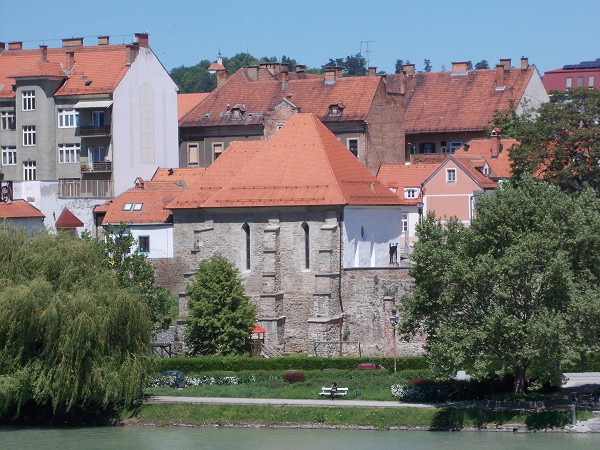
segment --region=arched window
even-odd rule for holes
[[[250,250],[250,228],[248,224],[244,223],[242,227],[244,233],[245,241],[245,266],[246,270],[250,270],[251,255]]]
[[[306,269],[310,269],[310,233],[308,224],[305,221],[302,225],[303,232],[304,236],[304,268]]]

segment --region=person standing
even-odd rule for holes
[[[336,382],[333,382],[331,386],[330,397],[331,395],[331,400],[334,400],[335,395],[337,392],[337,386]]]

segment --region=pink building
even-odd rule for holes
[[[582,61],[581,63],[572,65],[566,65],[562,68],[549,71],[544,73],[543,83],[547,91],[554,90],[559,90],[563,91],[569,88],[579,88],[583,87],[592,88],[600,88],[600,57],[594,61]]]

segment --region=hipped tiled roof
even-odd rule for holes
[[[361,164],[313,114],[297,114],[268,142],[255,141],[235,142],[208,168],[201,180],[170,204],[171,208],[186,208],[203,207],[207,208],[238,207],[344,205],[399,205],[400,201]],[[236,163],[234,168],[230,163]]]
[[[481,131],[489,126],[489,122],[497,110],[508,110],[511,100],[518,104],[535,70],[535,66],[530,66],[526,69],[514,68],[504,71],[504,89],[497,91],[497,76],[496,69],[486,69],[472,70],[461,76],[448,71],[423,73],[416,73],[412,76],[406,77],[405,116],[405,129],[407,134],[437,132]],[[402,75],[387,75],[387,82],[391,89],[399,90]]]
[[[3,201],[0,201],[0,218],[44,218],[45,216],[41,211],[30,204],[24,200],[14,200],[9,204]]]
[[[421,164],[399,165],[382,165],[377,176],[378,180],[390,188],[396,190],[397,196],[401,199],[403,204],[408,205],[414,205],[423,199],[420,193],[418,198],[410,199],[404,199],[404,189],[411,188],[420,188],[422,183],[439,167],[439,163],[433,164]]]
[[[244,68],[239,70],[180,120],[179,125],[183,127],[262,124],[269,116],[271,109],[284,99],[301,110],[300,112],[313,114],[322,121],[342,121],[365,120],[371,106],[377,88],[381,82],[381,76],[345,77],[337,78],[334,83],[326,84],[323,76],[309,76],[305,79],[298,79],[296,72],[289,72],[287,84],[278,74],[272,74],[265,69],[260,68],[258,81],[252,81],[248,74],[248,69]],[[241,119],[233,119],[230,109],[237,105],[243,105],[246,110]],[[329,106],[341,103],[344,107],[341,116],[329,116]]]
[[[500,139],[501,149],[497,157],[492,157],[492,142],[490,138],[484,139],[474,139],[469,142],[467,146],[463,146],[455,152],[455,156],[480,156],[486,160],[495,178],[509,178],[512,176],[511,161],[508,150],[514,145],[520,143],[514,139]]]

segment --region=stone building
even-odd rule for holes
[[[296,114],[268,141],[233,142],[195,183],[166,205],[173,213],[173,254],[181,265],[189,267],[189,273],[180,278],[179,290],[184,293],[187,280],[201,260],[219,252],[239,269],[247,293],[258,310],[258,324],[266,330],[265,340],[268,345],[284,352],[304,352],[321,355],[344,354],[392,355],[392,330],[389,319],[394,302],[411,289],[408,266],[396,253],[402,234],[402,219],[406,212],[402,200],[376,179],[313,114]],[[420,341],[400,347],[399,354],[418,354],[422,348]],[[186,315],[186,299],[182,295],[179,314]]]

